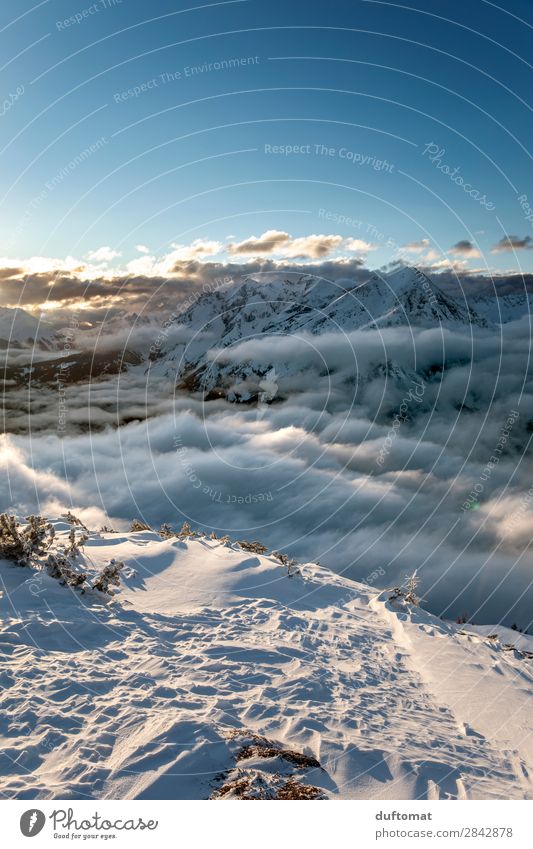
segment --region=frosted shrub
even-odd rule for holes
[[[80,554],[80,549],[89,539],[85,533],[76,533],[77,528],[85,528],[80,521],[68,521],[72,526],[65,544],[56,544],[52,547],[56,539],[52,524],[40,516],[27,516],[26,525],[21,525],[13,516],[3,513],[0,517],[0,557],[7,559],[21,566],[32,567],[44,571],[52,578],[67,586],[84,589],[87,579],[87,573],[76,566],[75,560]],[[105,593],[112,594],[111,586],[118,586],[120,582],[120,572],[124,568],[124,564],[113,559],[101,570],[92,583],[93,588]]]
[[[167,523],[163,523],[160,528],[159,531],[160,536],[164,539],[168,539],[174,537],[175,535],[171,528]]]
[[[416,569],[410,576],[406,576],[404,585],[405,589],[405,601],[416,606],[420,604],[421,599],[417,594],[417,589],[420,584],[420,579]]]
[[[72,525],[78,526],[82,528],[87,531],[88,530],[81,520],[69,511],[66,513],[60,516],[61,519],[68,523]]]
[[[267,547],[258,541],[254,541],[250,542],[243,540],[238,543],[243,550],[258,554],[263,554],[267,551]]]
[[[130,527],[131,532],[146,531],[152,531],[151,527],[143,521],[138,519],[134,519],[131,524],[131,529]]]
[[[44,554],[54,539],[54,530],[51,524],[41,517],[30,515],[26,520],[28,524],[22,528],[15,518],[3,512],[0,516],[0,557],[13,561],[20,566],[31,566],[35,558]]]
[[[112,586],[119,586],[120,582],[120,573],[124,566],[123,562],[111,559],[109,563],[104,567],[96,578],[92,581],[92,587],[98,591],[112,595],[113,591],[109,588]]]
[[[69,534],[69,540],[68,544],[65,549],[65,554],[69,557],[77,557],[80,553],[80,547],[83,547],[88,540],[88,536],[85,534],[81,534],[77,539],[75,529],[76,528],[72,527]]]
[[[49,576],[60,581],[63,585],[67,585],[73,587],[81,587],[85,582],[87,577],[86,573],[77,570],[64,553],[60,552],[55,552],[48,555],[45,565],[46,570]]]
[[[417,569],[410,575],[406,575],[404,582],[401,587],[396,587],[392,590],[392,594],[389,598],[389,600],[394,600],[402,598],[406,602],[415,606],[419,606],[422,599],[418,595],[416,592],[421,580],[417,574]]]
[[[291,559],[288,555],[282,552],[276,551],[272,551],[272,556],[276,558],[282,565],[286,566],[287,570],[288,577],[293,577],[293,576],[301,574],[300,570],[297,568],[297,562],[295,559]]]
[[[183,524],[178,536],[184,538],[188,537],[192,537],[196,535],[194,531],[193,532],[188,522],[185,521]]]

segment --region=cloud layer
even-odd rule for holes
[[[527,493],[531,486],[528,456],[533,430],[533,397],[529,365],[530,328],[527,318],[493,333],[466,334],[408,328],[304,338],[261,339],[244,342],[225,354],[243,363],[252,355],[275,368],[273,403],[239,406],[175,393],[172,379],[148,379],[140,370],[87,387],[87,397],[76,388],[67,399],[67,433],[61,439],[54,430],[57,409],[53,404],[35,412],[48,428],[42,435],[5,437],[2,503],[12,503],[22,514],[38,510],[51,515],[70,507],[91,523],[121,526],[139,515],[155,526],[166,520],[178,526],[186,519],[193,525],[228,533],[235,538],[256,538],[305,560],[316,560],[363,581],[378,567],[386,571],[382,582],[389,586],[419,567],[428,606],[449,616],[467,613],[476,621],[515,620],[527,625],[532,603],[530,543],[533,537],[533,516]],[[92,424],[110,425],[105,431],[76,433],[88,397]],[[113,430],[117,401],[131,423]],[[300,365],[295,373],[283,375],[286,362]],[[157,415],[147,422],[139,421],[148,409]]]

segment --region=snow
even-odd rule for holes
[[[340,577],[313,563],[301,564],[301,574],[290,578],[278,560],[204,537],[162,539],[151,531],[132,533],[91,533],[78,563],[93,574],[113,557],[126,563],[123,585],[113,598],[91,590],[81,594],[40,573],[0,561],[2,629],[4,717],[1,727],[3,789],[8,798],[229,798],[243,796],[273,798],[297,791],[334,799],[533,798],[530,774],[533,763],[531,704],[533,677],[530,659],[479,629],[447,623],[376,590]],[[66,539],[70,525],[56,521],[57,540]]]
[[[194,304],[173,318],[168,341],[163,344],[158,358],[150,367],[153,374],[176,378],[178,388],[221,391],[232,400],[249,400],[257,390],[258,381],[274,365],[269,360],[241,359],[236,363],[226,353],[246,340],[272,338],[270,349],[275,349],[278,339],[332,333],[345,334],[357,330],[373,331],[384,328],[412,326],[471,333],[473,327],[486,332],[493,324],[466,304],[446,294],[421,271],[406,266],[390,272],[373,273],[363,284],[335,283],[325,279],[312,277],[295,280],[246,280],[200,296]],[[285,365],[288,374],[296,375],[302,366],[296,362]]]
[[[11,343],[28,343],[38,339],[42,341],[50,339],[54,336],[54,329],[52,325],[45,321],[35,317],[21,308],[14,308],[0,307],[0,340],[4,340]]]
[[[533,302],[533,297],[530,293],[522,292],[514,292],[499,296],[480,295],[472,298],[471,303],[476,312],[495,324],[503,324],[515,321],[531,314]]]

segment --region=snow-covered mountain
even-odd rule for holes
[[[492,328],[491,322],[466,304],[462,304],[438,288],[427,276],[417,269],[403,267],[387,274],[372,274],[364,284],[341,284],[313,277],[281,281],[258,282],[251,280],[226,285],[215,291],[203,294],[190,308],[176,315],[166,328],[165,338],[152,355],[152,372],[174,378],[178,389],[201,391],[208,397],[224,396],[234,400],[257,400],[262,394],[261,384],[274,382],[267,376],[273,371],[273,361],[265,352],[265,339],[270,339],[270,351],[274,350],[280,337],[316,336],[329,333],[344,335],[356,330],[376,331],[385,328],[410,326],[465,331]],[[262,356],[239,358],[236,363],[227,353],[231,348],[259,339],[263,344]],[[276,365],[276,377],[294,377],[301,365],[288,361],[281,366]],[[382,366],[398,374],[400,382],[413,379],[411,375],[403,375],[400,365],[388,362],[385,356]]]
[[[521,318],[533,312],[533,293],[519,292],[497,296],[485,294],[474,297],[470,299],[470,303],[473,309],[479,314],[494,324],[504,324]]]
[[[123,311],[93,325],[76,316],[69,317],[63,312],[53,315],[53,322],[40,319],[20,309],[0,308],[0,349],[4,349],[2,356],[4,360],[2,385],[8,405],[12,405],[8,394],[30,387],[34,398],[51,390],[56,393],[59,378],[64,387],[93,383],[98,380],[107,380],[145,362],[150,340],[158,329],[147,318]],[[12,406],[20,408],[20,399],[15,399]]]
[[[21,308],[14,308],[0,307],[0,349],[8,349],[34,346],[46,350],[52,349],[57,341],[56,330],[52,324],[36,317]]]
[[[188,326],[198,334],[203,333],[225,345],[247,338],[251,335],[305,331],[314,334],[339,330],[347,332],[354,329],[415,324],[417,326],[441,326],[454,329],[466,326],[489,327],[489,321],[442,291],[429,277],[417,269],[403,267],[389,273],[373,273],[365,283],[341,284],[315,277],[302,277],[292,280],[258,281],[247,279],[243,282],[228,284],[214,291],[202,294],[191,307],[174,317],[173,323]],[[196,351],[201,344],[194,339],[192,350]]]
[[[161,539],[157,533],[144,531],[135,533],[91,533],[77,563],[91,574],[112,558],[125,561],[124,581],[114,598],[89,588],[83,595],[43,573],[0,561],[2,639],[8,662],[3,672],[4,704],[1,765],[3,794],[11,798],[285,798],[464,799],[533,798],[532,670],[529,652],[533,639],[502,629],[479,632],[443,621],[386,593],[348,580],[310,562],[291,577],[276,558],[244,550],[237,544],[202,537]],[[65,542],[71,525],[56,521],[56,541]]]

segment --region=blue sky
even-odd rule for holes
[[[409,250],[437,268],[444,256],[469,268],[533,270],[529,238],[533,233],[531,160],[527,150],[532,130],[530,45],[533,29],[532,4],[513,0],[504,3],[412,0],[413,6],[358,0],[322,3],[251,0],[204,5],[187,2],[121,0],[4,0],[0,10],[4,103],[1,126],[2,187],[0,255],[6,258],[105,256],[96,252],[105,245],[110,264],[168,255],[179,245],[216,243],[205,256],[228,257],[227,249],[270,231],[289,235],[277,240],[287,256],[296,255],[295,240],[314,234],[342,236],[330,255],[358,254],[372,267],[388,262],[398,245],[421,243]]]

